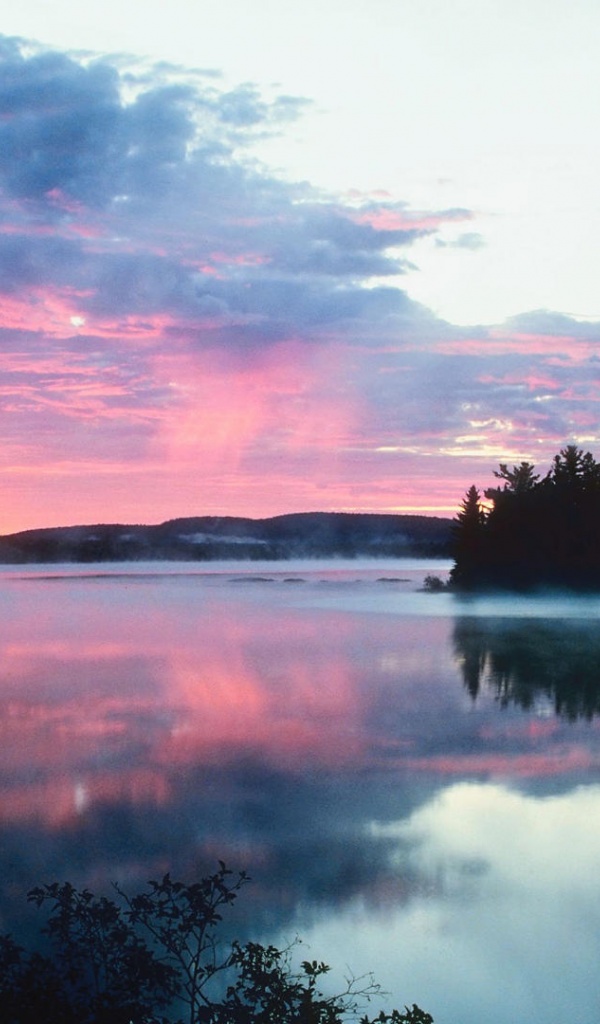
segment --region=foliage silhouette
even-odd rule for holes
[[[473,484],[468,490],[464,498],[453,527],[453,552],[455,559],[455,564],[450,577],[452,584],[456,586],[469,586],[481,560],[485,517],[481,504],[480,493]]]
[[[494,475],[502,484],[484,491],[489,507],[484,508],[475,485],[469,489],[454,523],[454,565],[450,578],[451,586],[460,590],[491,588],[525,589],[535,587],[566,587],[574,589],[600,589],[600,466],[591,454],[569,444],[556,455],[547,474],[541,479],[532,463],[524,462],[511,468],[502,463]]]
[[[47,948],[27,951],[9,936],[0,936],[0,1020],[5,1024],[150,1024],[334,1024],[358,1017],[362,1007],[381,991],[370,975],[347,978],[343,992],[329,996],[320,991],[320,980],[330,969],[324,962],[304,961],[296,971],[291,964],[291,948],[282,950],[257,943],[220,943],[218,931],[226,908],[230,907],[249,880],[244,872],[235,875],[220,861],[217,872],[189,885],[165,875],[161,881],[149,881],[148,890],[131,897],[115,886],[118,902],[57,881],[37,888],[28,893],[28,900],[47,911],[47,922],[42,931]],[[362,1024],[433,1024],[432,1017],[415,1005],[402,1011],[382,1012],[372,1021],[367,1014],[359,1019]]]
[[[589,720],[600,714],[600,630],[596,623],[561,620],[550,622],[533,619],[501,619],[464,616],[456,621],[453,636],[454,649],[462,670],[464,685],[475,700],[484,686],[489,688],[502,706],[514,704],[528,710],[542,700],[551,704],[556,714],[571,721],[582,719]]]
[[[426,592],[433,593],[438,593],[446,590],[446,582],[440,577],[434,574],[429,574],[425,576],[423,583],[423,588]]]

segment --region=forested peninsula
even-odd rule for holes
[[[568,445],[555,456],[548,472],[542,476],[533,464],[525,461],[511,468],[502,463],[494,475],[501,483],[484,491],[483,499],[475,484],[468,489],[453,527],[453,552],[455,563],[450,576],[450,588],[461,591],[494,589],[525,590],[544,588],[565,588],[581,591],[600,591],[600,467],[591,452],[586,452],[574,445]]]

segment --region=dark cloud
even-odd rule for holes
[[[109,193],[106,163],[108,158],[121,158],[126,150],[126,141],[119,135],[122,112],[119,100],[119,84],[117,72],[101,62],[84,67],[62,54],[44,53],[27,58],[23,57],[16,46],[9,49],[5,44],[0,67],[0,178],[4,193],[23,199],[39,201],[53,189],[63,190],[74,198],[94,203],[105,201]]]
[[[440,445],[455,452],[494,449],[500,454],[486,457],[490,469],[505,456],[501,451],[517,451],[537,461],[550,458],[567,439],[594,436],[597,428],[597,391],[595,381],[600,357],[588,348],[600,340],[600,324],[580,324],[569,318],[550,314],[532,314],[518,319],[518,331],[513,319],[510,330],[479,328],[461,329],[431,321],[434,343],[429,336],[426,315],[420,321],[426,344],[416,343],[418,329],[414,316],[408,325],[406,344],[401,344],[404,333],[396,320],[396,343],[391,350],[365,351],[357,357],[359,368],[355,378],[365,412],[362,433],[387,445],[414,443],[432,448]],[[576,345],[586,346],[580,354]]]
[[[81,302],[82,311],[103,316],[133,314],[142,314],[149,317],[160,312],[171,313],[176,310],[182,314],[191,312],[195,299],[191,274],[177,260],[148,253],[133,254],[126,253],[112,253],[101,259],[90,261],[89,271],[93,277],[94,288],[89,298]]]
[[[292,96],[280,96],[270,103],[265,101],[257,87],[249,82],[216,97],[213,109],[221,122],[240,128],[261,126],[263,131],[270,125],[277,125],[295,120],[310,106],[310,101]]]
[[[506,334],[524,332],[536,335],[554,337],[558,338],[563,337],[596,342],[600,345],[600,320],[579,320],[575,317],[562,313],[543,309],[532,311],[509,318],[505,323]]]
[[[28,237],[24,235],[0,235],[0,291],[4,293],[13,293],[25,288],[36,288],[46,286],[77,286],[81,279],[80,246],[57,237]]]
[[[293,234],[282,225],[280,240],[274,232],[275,247],[274,254],[279,266],[288,270],[345,277],[352,276],[359,278],[394,275],[404,271],[406,264],[392,249],[409,246],[426,232],[418,229],[377,229],[367,222],[361,223],[353,219],[350,211],[324,203],[305,204],[296,220]]]
[[[361,452],[406,444],[461,452],[466,445],[486,451],[519,438],[518,451],[536,435],[554,441],[594,433],[597,413],[591,378],[596,376],[600,327],[545,310],[515,317],[502,328],[454,328],[411,299],[396,282],[412,266],[411,249],[426,235],[442,245],[476,249],[484,243],[479,233],[459,230],[473,215],[464,208],[413,211],[404,203],[353,194],[343,198],[278,176],[256,160],[255,141],[277,132],[306,109],[306,99],[263,92],[252,83],[227,88],[216,73],[134,61],[125,56],[66,55],[0,37],[0,303],[5,317],[0,323],[1,387],[20,426],[35,411],[46,426],[37,436],[56,438],[55,446],[115,456],[119,429],[129,430],[126,459],[140,454],[131,437],[167,436],[156,458],[216,429],[195,426],[204,397],[202,373],[210,377],[212,362],[240,375],[228,412],[234,425],[249,363],[262,370],[290,341],[297,347],[286,358],[304,361],[296,382],[299,398],[285,406],[290,422],[281,433],[285,447],[301,419],[294,410],[306,401],[316,425],[331,411],[335,449]],[[265,451],[261,438],[273,436],[277,388],[296,371],[290,364],[286,374],[265,373],[260,410],[243,422],[248,434],[244,450]],[[164,408],[186,410],[180,434]],[[77,444],[65,441],[76,415],[83,425]],[[315,446],[322,429],[311,424],[306,435]],[[237,432],[234,426],[223,433],[225,448]],[[451,224],[455,241],[442,240]]]
[[[37,286],[76,286],[82,293],[80,309],[88,315],[166,314],[187,324],[215,313],[221,328],[224,315],[240,329],[240,318],[250,318],[262,331],[266,342],[292,330],[299,337],[321,325],[371,320],[370,334],[376,322],[397,314],[406,315],[411,303],[398,288],[364,288],[371,279],[396,276],[408,267],[403,251],[424,234],[436,229],[432,221],[412,224],[402,208],[386,202],[380,219],[372,201],[362,210],[274,177],[251,158],[252,139],[299,115],[307,101],[284,95],[267,100],[251,82],[220,92],[213,79],[180,73],[171,68],[136,69],[119,60],[84,59],[42,50],[30,52],[13,40],[3,40],[0,55],[0,180],[4,198],[0,216],[21,232],[0,246],[0,287],[6,291]],[[59,237],[40,239],[37,234],[50,226]],[[411,308],[418,323],[422,313],[416,304]],[[457,211],[445,211],[442,220],[458,216]]]

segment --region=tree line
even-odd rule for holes
[[[450,575],[450,587],[460,590],[492,588],[525,589],[536,587],[564,587],[581,590],[600,589],[600,466],[590,451],[586,452],[574,445],[568,445],[555,456],[547,473],[541,476],[532,463],[525,461],[511,467],[502,463],[494,475],[501,483],[484,491],[484,500],[475,485],[469,487],[453,525],[453,554],[455,563]]]

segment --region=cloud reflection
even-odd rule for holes
[[[114,878],[134,887],[165,870],[191,878],[212,867],[218,856],[254,877],[242,929],[272,939],[274,931],[309,931],[326,921],[350,965],[387,969],[377,928],[403,942],[428,943],[443,960],[446,928],[456,929],[458,950],[468,937],[446,915],[448,901],[462,902],[479,928],[479,892],[492,904],[496,883],[508,886],[520,855],[526,864],[528,828],[549,851],[569,799],[555,796],[598,776],[600,757],[595,721],[572,721],[509,704],[502,709],[488,692],[472,704],[452,651],[452,620],[443,614],[419,614],[418,595],[352,570],[351,575],[300,572],[306,582],[291,588],[271,566],[271,582],[239,582],[231,572],[177,576],[143,574],[6,579],[1,633],[0,712],[0,918],[18,925],[24,891],[42,879],[69,878],[75,883],[104,888]],[[434,1010],[422,975],[393,990]],[[577,799],[566,827],[582,846],[585,816]],[[493,842],[497,831],[513,836],[508,861]],[[354,956],[335,930],[340,922],[357,938]],[[326,937],[315,944],[316,955],[342,959]],[[522,811],[530,823],[519,830],[511,821]],[[510,790],[506,781],[518,782],[527,795]]]
[[[323,913],[303,934],[313,949],[331,949],[338,963],[355,963],[355,934],[360,933],[363,959],[377,966],[377,975],[391,994],[390,1001],[417,999],[440,1021],[450,1024],[504,1024],[510,1020],[595,1020],[599,996],[596,965],[600,948],[600,905],[597,898],[597,867],[600,856],[600,833],[589,826],[600,815],[600,785],[582,786],[569,793],[540,798],[497,784],[458,783],[445,789],[400,822],[371,825],[372,836],[395,843],[388,857],[398,884],[388,885],[386,899],[377,908],[358,900],[333,915]],[[412,892],[407,900],[402,879],[412,879]]]

